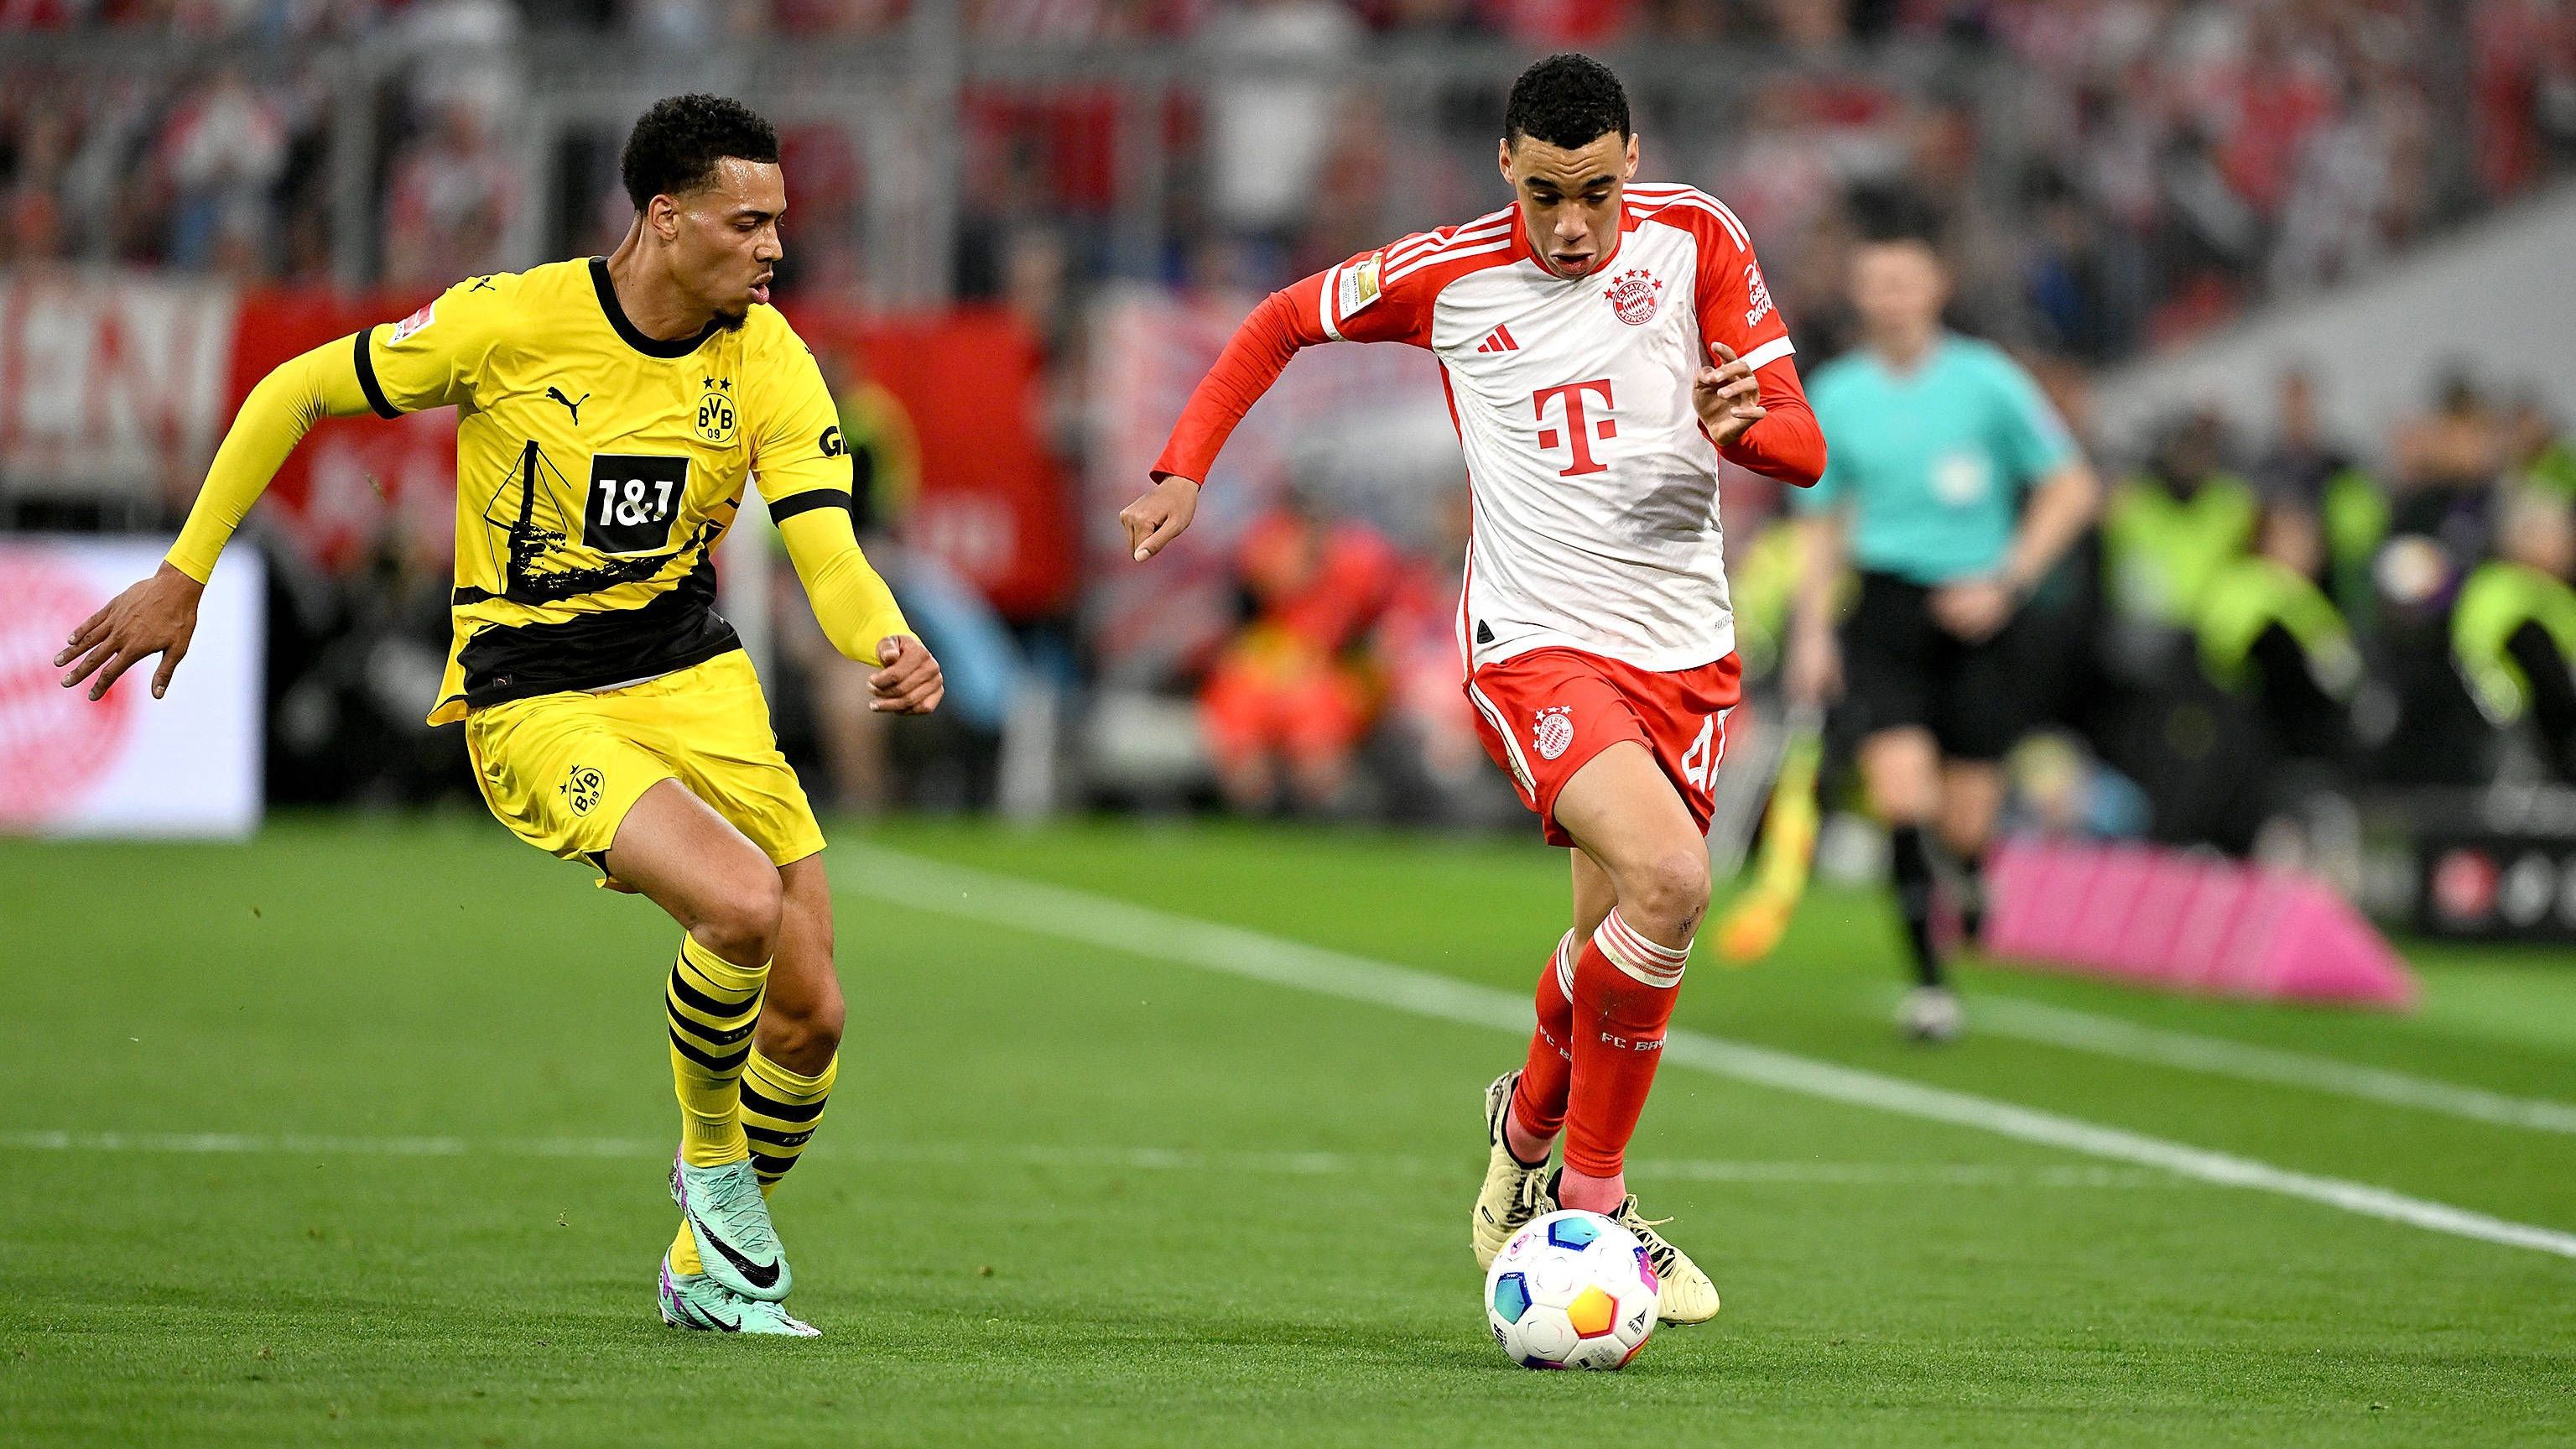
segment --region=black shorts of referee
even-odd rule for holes
[[[1936,620],[1929,601],[1938,589],[1890,574],[1862,571],[1857,605],[1843,625],[1844,693],[1837,710],[1836,733],[1850,739],[1908,726],[1928,729],[1945,757],[1976,762],[1998,762],[2031,726],[2040,708],[2042,687],[2024,653],[2028,634],[2019,610],[1989,639],[1971,643],[1949,632]]]

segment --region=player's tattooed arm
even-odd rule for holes
[[[1153,488],[1122,510],[1120,520],[1125,529],[1133,558],[1140,563],[1159,553],[1191,525],[1201,485],[1196,480],[1170,473],[1157,479]]]

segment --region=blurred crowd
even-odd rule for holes
[[[2576,166],[2576,8],[2558,0],[965,0],[932,16],[992,53],[1050,56],[1039,68],[1046,80],[989,79],[969,66],[956,110],[948,292],[1000,303],[1041,340],[1052,367],[1038,406],[1071,487],[1092,441],[1080,425],[1081,360],[1108,289],[1143,282],[1196,295],[1248,296],[1408,230],[1474,216],[1501,200],[1490,171],[1506,76],[1434,66],[1424,86],[1369,79],[1388,48],[1475,57],[1452,42],[1634,58],[1647,173],[1724,196],[1751,228],[1804,358],[1821,361],[1850,343],[1844,262],[1875,196],[1923,206],[1958,278],[1954,320],[2030,359],[2080,425],[2094,367],[2337,281]],[[2101,458],[2117,484],[2095,541],[2042,599],[2062,642],[2038,686],[2054,691],[2061,728],[2028,759],[2029,807],[2059,822],[2245,844],[2313,781],[2318,790],[2576,767],[2575,462],[2560,426],[2509,389],[2464,370],[2385,439],[2326,437],[2299,377],[2284,377],[2271,436],[2231,437],[2213,418],[2183,417],[2137,459]],[[907,0],[0,0],[0,271],[111,263],[242,281],[413,291],[562,249],[604,251],[626,225],[612,125],[554,137],[566,154],[540,187],[522,144],[532,42],[568,33],[655,56],[731,45],[915,44],[925,18]],[[1291,492],[1231,544],[1235,622],[1176,661],[1207,790],[1238,808],[1464,819],[1509,813],[1456,692],[1452,617],[1464,505],[1415,528],[1375,527],[1332,501]],[[457,787],[410,702],[442,629],[435,542],[392,537],[357,578],[291,580],[295,605],[279,611],[280,755],[315,796],[400,798]],[[942,797],[992,796],[1018,679],[1085,675],[1074,619],[1001,621],[923,551],[906,549],[900,488],[879,518],[879,548],[971,661],[935,752],[852,708],[833,663],[795,633],[783,639],[782,728],[857,807],[887,802],[889,750],[969,760]],[[796,207],[781,291],[866,307],[886,218],[873,209],[894,170],[856,122],[785,129]],[[1727,484],[1731,566],[1757,673],[1769,611],[1785,606],[1787,553],[1758,479]],[[1144,80],[1045,71],[1076,44],[1179,60]],[[166,63],[108,64],[96,43],[176,42]],[[873,428],[864,377],[844,377],[844,424],[855,440]]]
[[[1610,56],[1705,55],[1708,63],[1653,69],[1637,87],[1652,174],[1717,191],[1749,222],[1793,317],[1831,296],[1851,190],[1902,178],[1942,206],[1947,246],[1991,330],[2066,355],[2099,361],[2209,325],[2258,296],[2328,285],[2444,222],[2521,192],[2576,159],[2576,9],[2554,0],[1295,0],[967,0],[949,16],[968,47],[1100,45],[1182,57],[1181,77],[1144,90],[1076,68],[1018,84],[969,78],[959,99],[956,286],[968,296],[997,292],[1032,245],[1057,253],[1076,286],[1115,274],[1211,285],[1271,285],[1409,227],[1475,214],[1500,83],[1439,82],[1429,98],[1365,79],[1379,45],[1497,39],[1524,51],[1588,45]],[[535,198],[510,135],[526,37],[607,33],[639,56],[824,40],[906,44],[915,27],[901,0],[0,0],[0,264],[107,259],[250,277],[320,277],[415,283],[502,265],[513,226],[532,205],[565,211],[525,234],[582,241],[612,225],[613,166],[590,167],[589,196]],[[833,204],[802,211],[799,231],[827,254],[798,284],[853,293],[867,173],[845,135],[804,138]],[[11,60],[7,37],[47,33],[255,44],[259,65],[90,70],[46,54]],[[338,236],[327,155],[358,106],[369,126],[361,237]],[[362,41],[383,61],[381,90],[352,90],[340,43]]]
[[[2129,834],[2348,863],[2358,851],[2356,805],[2385,790],[2576,782],[2576,442],[2537,400],[2461,365],[2385,439],[2337,438],[2326,429],[2310,378],[2294,368],[2279,375],[2268,436],[2237,437],[2211,412],[2171,417],[2135,459],[2107,458],[2108,496],[2097,533],[2032,605],[2041,623],[2028,676],[2046,698],[2051,725],[2017,760],[2023,806],[2041,826],[2080,833]]]

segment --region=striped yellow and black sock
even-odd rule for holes
[[[737,1085],[752,1054],[750,1039],[754,1031],[768,968],[735,966],[691,939],[685,939],[666,986],[666,1010],[676,1095],[682,1111],[682,1160],[691,1167],[707,1167],[744,1159],[750,1148],[742,1126]]]
[[[742,1124],[751,1146],[751,1159],[764,1192],[774,1187],[794,1166],[815,1131],[837,1076],[837,1052],[816,1076],[797,1073],[770,1060],[755,1047],[739,1089]]]
[[[796,1073],[769,1060],[754,1047],[739,1086],[742,1128],[751,1145],[751,1159],[765,1195],[793,1168],[817,1126],[837,1076],[837,1053],[816,1076]],[[684,1219],[669,1250],[673,1271],[682,1275],[703,1272],[703,1267]]]

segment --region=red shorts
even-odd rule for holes
[[[1724,716],[1740,699],[1740,663],[1734,653],[1693,669],[1660,674],[1597,655],[1561,648],[1544,648],[1475,669],[1464,687],[1477,714],[1478,732],[1489,755],[1511,775],[1526,805],[1540,815],[1547,841],[1560,847],[1574,844],[1554,819],[1554,803],[1565,782],[1602,750],[1624,739],[1643,745],[1675,786],[1703,834],[1713,811],[1711,788],[1724,751]]]

